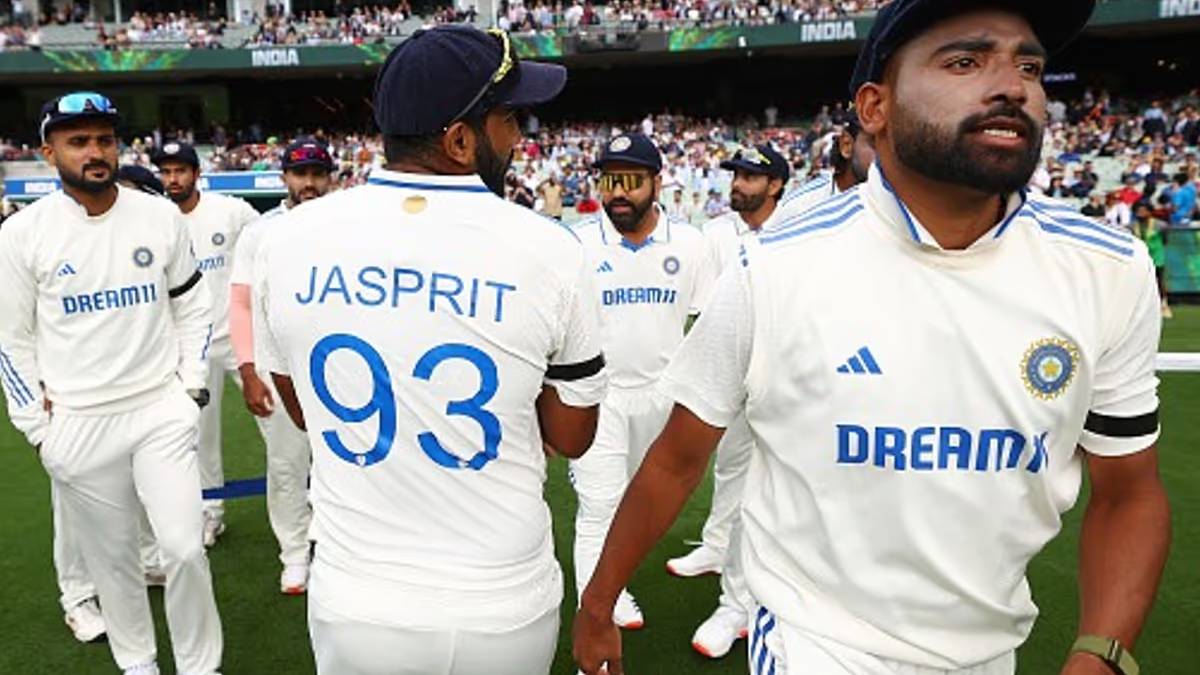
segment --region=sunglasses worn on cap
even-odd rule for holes
[[[117,107],[106,97],[96,92],[76,92],[60,97],[55,105],[55,111],[60,115],[98,114],[116,116],[118,112]],[[46,125],[54,120],[50,114],[41,123],[41,135],[45,136]]]
[[[642,173],[623,172],[619,173],[602,173],[597,181],[598,189],[603,192],[612,192],[618,186],[628,193],[641,187],[647,179],[646,175]]]
[[[501,82],[513,69],[517,64],[518,58],[513,50],[509,35],[504,31],[496,28],[492,28],[485,31],[491,36],[496,38],[502,44],[502,54],[501,61],[492,75],[480,90],[461,111],[451,118],[447,125],[459,120],[468,114],[472,109],[487,93],[493,87]]]
[[[771,161],[755,148],[745,148],[738,151],[733,159],[736,161],[744,161],[759,166],[769,166]]]
[[[294,149],[287,154],[288,165],[313,162],[319,162],[323,164],[333,164],[329,154],[324,148],[314,145],[306,145]]]

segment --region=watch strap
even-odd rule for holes
[[[1083,635],[1078,637],[1071,648],[1071,652],[1081,652],[1093,654],[1099,657],[1123,675],[1139,675],[1139,667],[1132,655],[1118,640],[1111,638],[1094,635]]]

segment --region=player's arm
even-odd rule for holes
[[[252,320],[259,328],[256,335],[263,360],[261,367],[270,374],[280,401],[294,424],[301,430],[306,430],[304,415],[295,390],[285,353],[271,328],[269,318],[270,278],[269,271],[270,238],[264,235],[257,245],[251,264],[251,296]]]
[[[39,448],[48,428],[50,415],[39,384],[35,342],[36,296],[37,291],[33,270],[24,262],[22,254],[24,248],[20,233],[11,225],[0,230],[0,288],[5,289],[0,295],[0,360],[0,388],[4,391],[9,416],[14,426],[24,434],[31,445]]]
[[[651,548],[663,536],[701,480],[725,427],[737,416],[745,399],[753,325],[745,277],[740,270],[723,275],[709,307],[676,352],[659,386],[677,402],[661,435],[657,438],[626,491],[610,529],[597,566],[581,600],[574,627],[574,657],[584,673],[592,675],[606,666],[610,675],[622,674],[620,634],[610,618],[617,598]]]
[[[242,390],[244,400],[249,411],[257,417],[266,417],[273,413],[273,401],[270,390],[257,374],[253,351],[253,328],[251,288],[248,284],[233,283],[230,287],[230,328],[231,340],[243,385]]]
[[[1113,311],[1120,322],[1109,329],[1115,337],[1097,361],[1092,407],[1079,442],[1086,454],[1092,490],[1082,525],[1079,562],[1081,609],[1079,634],[1118,640],[1125,649],[1132,651],[1153,603],[1165,563],[1171,535],[1169,508],[1166,494],[1159,476],[1156,443],[1159,434],[1157,384],[1155,361],[1161,322],[1153,269],[1146,255],[1137,290],[1128,294],[1135,298],[1132,312]],[[1107,666],[1098,657],[1078,652],[1069,658],[1063,674],[1108,673]]]
[[[562,319],[555,349],[549,357],[542,391],[536,402],[536,410],[543,441],[558,453],[570,458],[578,458],[584,454],[593,441],[598,418],[599,406],[607,390],[607,377],[604,358],[600,348],[600,311],[590,268],[580,248],[576,253],[575,272],[563,289]]]
[[[166,265],[166,282],[171,312],[179,345],[179,361],[177,374],[187,390],[197,390],[206,387],[209,366],[208,356],[213,330],[211,315],[211,299],[196,264],[186,225],[176,213],[170,221],[172,241],[170,252],[171,258]]]

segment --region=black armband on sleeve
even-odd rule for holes
[[[192,289],[200,280],[202,276],[200,271],[196,270],[190,278],[181,285],[168,291],[169,297],[172,299],[176,298]]]
[[[562,381],[575,381],[591,377],[601,372],[605,366],[605,360],[603,354],[598,354],[597,356],[586,361],[573,364],[555,365],[549,366],[546,372],[546,379]]]
[[[1133,417],[1118,417],[1089,412],[1084,425],[1085,430],[1098,435],[1113,438],[1134,438],[1151,434],[1157,430],[1159,425],[1158,411],[1156,411]]]

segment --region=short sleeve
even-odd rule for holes
[[[748,276],[743,266],[734,264],[726,268],[717,282],[710,302],[678,349],[660,380],[659,391],[687,408],[708,425],[724,428],[728,426],[743,408],[747,397],[747,378],[753,342],[754,316]]]
[[[253,279],[253,265],[258,242],[265,224],[264,222],[257,222],[245,228],[236,245],[230,279],[230,284],[252,285]]]
[[[172,235],[170,243],[170,258],[167,262],[166,267],[167,283],[170,297],[177,297],[188,291],[200,281],[201,273],[198,269],[190,236],[185,222],[176,209],[171,209],[170,222],[170,231]]]
[[[1132,311],[1114,312],[1114,320],[1120,321],[1111,332],[1115,336],[1100,355],[1096,365],[1091,405],[1079,443],[1090,453],[1105,456],[1120,456],[1136,453],[1154,444],[1159,436],[1156,358],[1161,329],[1161,306],[1152,264],[1143,251],[1133,291],[1126,296],[1132,298]]]
[[[564,291],[567,295],[564,305],[565,315],[560,325],[562,331],[557,340],[557,349],[550,355],[545,381],[556,390],[563,403],[575,407],[589,407],[600,403],[607,391],[607,374],[601,347],[601,322],[598,295],[595,291],[592,272],[581,249],[574,283]]]
[[[270,296],[269,269],[270,237],[264,237],[259,241],[252,263],[251,283],[252,295],[251,306],[254,341],[254,355],[258,369],[264,372],[270,372],[286,375],[290,374],[284,350],[277,340],[272,329]]]

